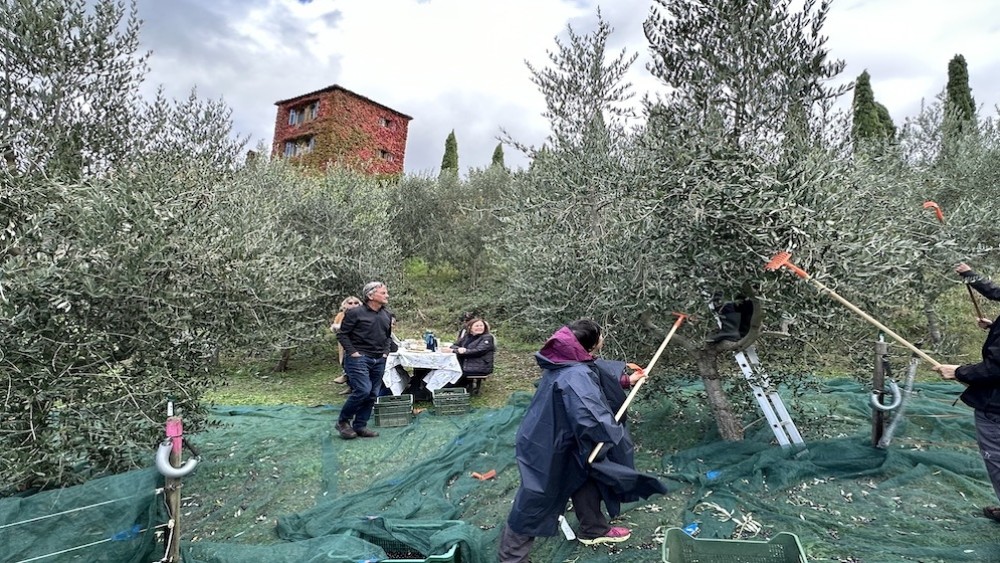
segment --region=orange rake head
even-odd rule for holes
[[[943,212],[940,207],[936,202],[932,201],[926,201],[923,205],[923,209],[934,209],[936,217],[940,223],[944,223],[944,217]]]
[[[808,279],[809,275],[803,270],[790,262],[791,253],[785,251],[777,254],[765,265],[765,269],[769,271],[775,271],[783,267],[785,267],[793,271],[795,274],[804,279]]]

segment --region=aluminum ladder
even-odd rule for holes
[[[777,391],[771,386],[769,377],[760,364],[755,348],[749,345],[745,350],[736,352],[734,355],[738,364],[771,428],[781,448],[787,448],[793,445],[804,447],[804,442]]]

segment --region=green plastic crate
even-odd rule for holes
[[[434,413],[441,415],[458,415],[468,413],[470,408],[470,398],[465,388],[458,387],[456,388],[443,388],[432,391],[433,399]]]
[[[409,394],[405,394],[395,396],[391,395],[381,396],[377,397],[374,411],[376,427],[397,427],[409,425],[412,419],[413,396]]]
[[[437,555],[432,555],[419,559],[395,559],[391,558],[396,553],[402,553],[417,552],[412,547],[397,540],[385,539],[373,537],[366,534],[361,534],[361,538],[368,542],[379,546],[385,551],[390,558],[383,560],[380,563],[456,563],[458,560],[457,544],[452,546],[446,553]]]
[[[795,534],[784,532],[778,534],[769,541],[732,540],[716,539],[699,539],[693,538],[679,528],[669,528],[663,546],[663,563],[807,563],[806,557],[798,538]]]

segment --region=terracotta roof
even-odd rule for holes
[[[383,108],[392,112],[409,120],[413,119],[412,117],[371,99],[354,92],[336,84],[334,84],[321,89],[283,100],[275,102],[275,105],[279,106],[304,98],[320,94],[339,90],[360,99]]]

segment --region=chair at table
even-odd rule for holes
[[[489,376],[488,374],[486,375],[465,375],[464,378],[466,381],[466,388],[471,395],[479,395],[481,390],[482,384]]]

